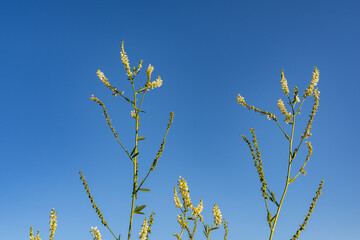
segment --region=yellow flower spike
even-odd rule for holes
[[[120,92],[114,87],[112,87],[107,78],[106,78],[104,73],[103,73],[99,68],[96,73],[101,82],[109,89],[112,91],[112,95],[116,97],[118,95],[123,95],[124,93],[125,92]]]
[[[151,77],[152,71],[153,73],[154,68],[150,63],[146,71],[147,75],[147,83],[150,83]]]
[[[148,223],[148,234],[151,234],[151,228],[153,224],[154,220],[153,215],[155,215],[155,214],[153,211],[150,215]]]
[[[289,93],[289,89],[288,87],[286,78],[284,76],[284,72],[285,71],[281,70],[281,85],[283,90],[286,96],[287,94],[287,97]]]
[[[36,240],[41,240],[41,238],[39,236],[39,231],[37,231],[37,233]]]
[[[191,201],[189,193],[189,189],[188,188],[187,183],[184,178],[183,179],[180,175],[180,179],[178,181],[179,191],[181,195],[183,200],[184,206],[186,208],[191,206]]]
[[[287,111],[285,107],[284,103],[280,98],[277,103],[278,107],[281,112],[285,117],[284,121],[288,124],[291,123],[292,123],[291,118],[292,118],[292,114],[287,112]]]
[[[318,67],[314,67],[314,70],[312,78],[310,83],[308,87],[305,92],[304,91],[303,97],[311,96],[313,93],[314,89],[317,85],[319,80],[319,72],[317,68]]]
[[[143,60],[140,60],[137,68],[135,74],[138,74],[140,71],[142,67],[142,64]]]
[[[239,94],[238,93],[237,99],[238,103],[244,107],[246,107],[246,103],[244,97],[243,97]]]
[[[54,209],[55,208],[53,208],[50,215],[50,227],[49,229],[50,231],[49,235],[50,233],[50,238],[48,239],[53,240],[55,231],[57,226],[57,217],[56,213],[57,214]]]
[[[92,230],[90,232],[92,236],[94,236],[93,240],[101,240],[101,236],[102,237],[97,227],[91,227]]]
[[[141,236],[137,237],[142,240],[147,240],[148,230],[148,228],[147,219],[145,218],[139,235]]]
[[[274,120],[276,121],[277,119],[275,115],[276,114],[273,114],[269,112],[260,110],[260,109],[253,107],[255,106],[248,105],[245,101],[244,97],[243,97],[239,94],[238,93],[237,99],[238,103],[244,107],[246,107],[250,110],[252,110],[261,114],[262,115],[267,115],[267,118],[270,120]]]
[[[31,225],[30,230],[30,240],[35,240],[33,234],[33,228]]]
[[[181,202],[177,194],[176,188],[174,185],[174,201],[175,205],[177,208],[181,208],[182,206]]]
[[[150,83],[149,84],[149,88],[152,89],[157,88],[162,86],[163,81],[160,77],[159,75],[158,78],[154,81]]]
[[[224,240],[227,240],[228,230],[228,223],[229,222],[225,221],[225,219],[223,219],[224,225],[225,235],[224,236]]]
[[[190,207],[193,211],[194,212],[190,215],[194,215],[200,218],[202,222],[202,217],[201,213],[203,209],[203,202],[202,199],[196,208],[195,207],[191,205]]]
[[[216,204],[214,204],[213,211],[214,219],[214,223],[217,225],[221,225],[222,223],[222,216],[220,210]]]
[[[308,153],[305,161],[304,162],[303,166],[301,167],[300,172],[304,175],[306,175],[306,171],[304,169],[306,165],[309,160],[313,150],[313,148],[311,144],[311,142],[306,142],[308,149]]]
[[[303,135],[301,135],[305,138],[307,138],[311,136],[312,134],[310,132],[312,123],[314,119],[314,117],[317,111],[319,104],[319,99],[320,91],[317,90],[319,89],[315,89],[313,92],[314,102],[313,108],[311,114],[309,116],[310,118],[308,122],[307,126]]]
[[[124,42],[122,42],[121,45],[121,53],[120,51],[121,56],[121,60],[124,65],[127,72],[128,79],[130,80],[133,74],[131,71],[131,70],[128,57],[126,54],[126,52],[124,50]]]
[[[107,227],[108,225],[106,221],[104,219],[102,214],[100,210],[95,203],[88,186],[84,176],[83,175],[82,171],[81,170],[79,171],[80,177],[80,178],[83,182],[83,184],[90,200],[93,205],[92,206],[98,215],[103,225]]]
[[[313,211],[317,201],[319,197],[322,192],[321,191],[323,187],[323,184],[324,180],[323,178],[319,185],[319,187],[316,193],[316,195],[313,199],[313,201],[309,209],[308,213],[305,217],[305,219],[303,223],[301,224],[299,229],[298,229],[296,233],[291,240],[295,240],[299,238],[300,234],[301,231],[305,230],[305,226],[306,226],[311,214]]]

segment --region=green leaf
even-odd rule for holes
[[[210,229],[210,231],[220,228],[217,226],[213,227]]]
[[[134,147],[131,153],[130,152],[131,157],[134,153],[137,147]]]
[[[142,205],[140,206],[136,206],[135,211],[134,209],[134,213],[141,214],[145,214],[140,211],[143,210],[146,206],[147,205]]]
[[[142,136],[141,136],[136,140],[140,141],[141,140],[145,140],[146,138]]]
[[[295,177],[294,177],[288,182],[291,183],[295,180]]]
[[[267,220],[270,225],[270,222],[272,218],[272,217],[269,211],[268,210],[267,219]]]
[[[271,191],[271,195],[274,201],[276,202],[275,194]]]
[[[138,189],[141,191],[150,191],[150,189],[142,188]]]
[[[136,152],[133,156],[132,154],[132,158],[135,158],[138,154],[139,156],[139,152]]]

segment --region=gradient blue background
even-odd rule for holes
[[[248,147],[240,138],[240,134],[251,135],[248,131],[251,127],[256,129],[263,158],[265,176],[270,187],[280,196],[285,179],[287,147],[284,137],[274,122],[241,107],[236,101],[236,93],[241,93],[249,104],[277,113],[276,100],[283,95],[280,85],[280,69],[284,69],[291,90],[296,85],[303,91],[309,83],[314,65],[320,69],[320,106],[314,122],[311,140],[315,150],[306,168],[308,174],[291,185],[278,222],[275,239],[290,239],[302,222],[321,179],[325,178],[323,193],[301,239],[354,240],[358,238],[360,207],[358,140],[359,133],[358,112],[359,81],[360,3],[354,1],[187,1],[13,1],[0,2],[1,49],[0,70],[1,117],[0,124],[0,239],[13,240],[28,239],[30,225],[40,231],[42,240],[48,238],[48,217],[52,207],[58,212],[58,226],[54,239],[81,240],[92,239],[89,233],[90,226],[98,226],[105,240],[113,238],[101,224],[92,208],[79,178],[78,170],[82,169],[97,203],[111,227],[125,239],[128,225],[131,184],[131,164],[113,137],[102,115],[100,107],[88,99],[93,93],[106,104],[114,125],[126,145],[131,149],[134,123],[130,116],[130,106],[119,98],[114,98],[95,76],[99,67],[117,88],[129,93],[130,89],[119,55],[121,41],[125,41],[125,47],[132,65],[143,59],[146,67],[150,62],[155,68],[154,75],[162,75],[164,86],[147,93],[143,107],[148,113],[142,117],[141,134],[148,139],[142,142],[140,174],[144,174],[155,155],[164,133],[170,110],[175,112],[174,124],[170,131],[165,150],[156,170],[145,186],[153,191],[139,194],[139,204],[147,203],[146,214],[156,210],[155,222],[150,240],[175,239],[171,234],[180,232],[175,217],[179,213],[173,205],[173,187],[181,175],[188,181],[193,202],[204,199],[204,214],[210,222],[213,203],[218,203],[224,217],[229,221],[229,239],[269,239],[265,210],[258,178]],[[313,102],[308,100],[299,119],[298,134],[303,131]],[[135,217],[133,239],[137,238],[143,215]],[[293,172],[298,170],[307,152],[303,147]],[[215,231],[212,239],[222,239],[223,232]],[[203,239],[200,227],[197,238]]]

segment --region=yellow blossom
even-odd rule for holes
[[[54,209],[55,208],[53,208],[50,215],[50,230],[49,228],[50,232],[50,238],[48,239],[53,240],[54,235],[56,228],[57,224],[57,220],[56,220],[57,218],[56,213]]]
[[[174,185],[174,201],[175,205],[177,208],[181,208],[182,206],[181,202],[177,194],[176,188]]]
[[[303,97],[310,96],[313,94],[314,90],[314,89],[317,85],[319,80],[319,72],[317,68],[318,67],[314,67],[314,70],[312,78],[310,84],[306,90],[303,96]]]
[[[128,56],[127,56],[125,51],[124,50],[124,42],[122,42],[121,45],[121,53],[120,51],[121,56],[121,60],[124,65],[127,72],[127,75],[130,80],[132,76],[132,74],[129,62]]]
[[[244,97],[243,97],[239,94],[238,93],[237,99],[238,103],[244,107],[246,107],[250,110],[252,110],[259,113],[263,115],[266,115],[269,120],[274,120],[276,121],[277,119],[275,115],[276,114],[273,114],[269,112],[263,111],[259,109],[254,107],[255,106],[248,105],[245,101]]]
[[[192,215],[194,215],[201,218],[199,219],[202,219],[201,213],[203,209],[203,202],[202,199],[196,208],[192,206],[191,207],[191,208],[193,211]]]
[[[150,82],[152,71],[153,73],[154,68],[150,63],[146,71],[148,79],[148,82]]]
[[[238,103],[245,107],[246,107],[246,105],[244,97],[243,97],[239,94],[238,93],[237,99]]]
[[[96,73],[98,77],[101,81],[102,82],[107,86],[111,86],[110,85],[107,78],[105,76],[103,72],[99,69],[98,69]]]
[[[284,73],[282,69],[281,71],[281,85],[283,90],[286,96],[287,95],[289,94],[289,91],[286,78],[284,77]]]
[[[285,117],[284,121],[287,123],[291,123],[291,117],[292,117],[291,113],[288,113],[284,105],[284,102],[280,99],[279,99],[277,104],[279,109],[281,112]]]
[[[160,77],[159,75],[157,79],[155,79],[157,80],[150,83],[149,84],[149,88],[152,89],[162,86],[163,81]]]
[[[214,222],[217,225],[221,225],[222,223],[222,216],[220,210],[216,204],[215,204],[213,208]]]
[[[135,110],[132,110],[131,112],[131,116],[132,118],[136,118],[136,115]]]
[[[180,179],[178,181],[179,191],[181,195],[185,206],[183,207],[188,208],[186,207],[191,206],[191,201],[189,193],[189,190],[186,182],[185,179],[180,177]]]
[[[147,240],[148,230],[147,220],[145,217],[144,222],[142,226],[142,228],[140,232],[140,236],[138,238],[142,240]]]
[[[90,232],[93,237],[94,235],[94,239],[92,240],[101,240],[101,235],[98,229],[96,228],[98,227],[91,227],[92,230]]]

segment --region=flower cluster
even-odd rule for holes
[[[314,119],[314,117],[317,111],[319,104],[319,99],[320,91],[317,90],[319,89],[315,89],[313,92],[314,102],[313,108],[311,114],[309,116],[310,118],[308,122],[307,126],[303,135],[304,138],[307,138],[311,136],[312,134],[310,132],[312,123]]]
[[[122,42],[121,45],[121,53],[120,51],[121,56],[121,60],[124,65],[127,72],[128,79],[131,79],[132,75],[132,74],[129,62],[128,56],[127,56],[125,51],[124,50],[124,42]]]
[[[187,184],[187,183],[184,178],[180,177],[180,179],[178,181],[179,191],[182,197],[184,203],[184,207],[186,208],[190,206],[191,206],[191,201],[189,191]]]
[[[305,219],[303,223],[301,224],[299,229],[298,229],[296,233],[291,240],[295,240],[299,238],[300,234],[301,231],[305,230],[305,226],[306,226],[311,214],[313,211],[315,207],[317,201],[319,197],[322,192],[321,191],[323,187],[323,185],[324,179],[320,182],[319,186],[318,191],[317,189],[316,195],[313,199],[313,201],[309,209],[308,213],[305,217]]]
[[[91,227],[92,230],[90,232],[92,236],[94,236],[93,240],[101,240],[101,235],[97,227]]]
[[[277,103],[278,107],[281,112],[285,117],[284,121],[288,124],[291,123],[292,123],[291,117],[292,119],[292,114],[287,112],[286,107],[285,109],[284,103],[280,98]]]
[[[181,208],[182,206],[181,202],[178,196],[175,185],[174,188],[174,203],[177,208]]]
[[[146,71],[148,80],[148,82],[150,82],[152,71],[153,73],[154,68],[150,63]]]
[[[150,83],[149,84],[149,88],[152,89],[162,86],[163,81],[160,77],[159,75],[158,78],[154,81]]]
[[[93,205],[92,206],[98,215],[101,221],[104,226],[108,226],[107,222],[105,221],[101,212],[97,205],[96,205],[92,196],[89,188],[81,170],[79,171],[80,177],[80,178],[83,182],[83,184],[87,192],[88,196],[90,200]]]
[[[213,210],[214,222],[217,225],[221,225],[222,223],[222,216],[220,210],[216,204],[214,204]]]
[[[202,218],[202,217],[201,213],[203,209],[203,202],[202,199],[196,208],[192,205],[189,207],[191,208],[193,212],[192,215],[194,215],[200,218],[201,220]]]
[[[306,142],[308,149],[308,153],[305,161],[304,162],[303,166],[301,167],[300,172],[304,175],[306,175],[307,172],[304,169],[306,165],[309,160],[313,150],[313,148],[311,144],[311,142]]]
[[[132,110],[131,112],[131,116],[132,118],[136,118],[136,115],[135,110]]]
[[[286,96],[287,95],[289,94],[289,89],[288,87],[286,78],[284,76],[284,72],[285,71],[281,70],[281,85],[283,90]]]
[[[137,237],[142,240],[147,240],[148,230],[148,228],[147,219],[145,218],[139,235],[141,236]]]
[[[310,83],[303,95],[303,97],[311,96],[313,94],[314,90],[314,89],[317,85],[319,80],[319,72],[317,68],[318,67],[314,67],[314,70],[312,78]]]
[[[34,238],[33,233],[33,227],[30,227],[30,240],[41,240],[39,236],[39,231],[37,231],[37,235],[36,238]]]
[[[54,209],[55,208],[53,208],[50,215],[50,226],[49,231],[50,229],[49,235],[50,233],[50,238],[48,239],[53,240],[54,235],[57,225],[57,218],[56,213]]]
[[[244,107],[246,107],[250,110],[252,110],[261,114],[262,115],[266,115],[269,120],[274,120],[276,121],[277,119],[275,115],[276,114],[273,114],[269,112],[260,110],[260,109],[253,107],[255,106],[248,105],[245,101],[244,97],[243,97],[239,94],[238,93],[237,99],[238,103]]]

